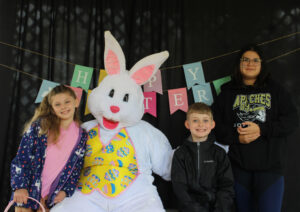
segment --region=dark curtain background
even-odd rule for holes
[[[163,95],[157,95],[158,119],[146,114],[144,118],[165,133],[174,148],[181,144],[181,140],[188,135],[184,127],[185,113],[180,110],[170,116],[167,89],[186,87],[183,71],[181,65],[194,62],[203,61],[203,68],[206,81],[212,81],[230,74],[235,54],[230,54],[219,58],[211,59],[219,55],[237,50],[246,43],[263,43],[300,30],[300,1],[275,1],[271,3],[255,0],[248,2],[216,0],[207,1],[159,0],[145,0],[141,1],[127,0],[120,1],[112,0],[67,1],[51,0],[12,0],[8,1],[0,0],[0,41],[14,45],[56,58],[56,60],[0,44],[0,63],[25,72],[29,74],[21,73],[0,65],[1,104],[0,151],[0,210],[2,211],[8,202],[11,193],[9,185],[9,170],[10,162],[16,153],[24,123],[31,117],[36,106],[34,102],[41,83],[43,79],[69,85],[73,74],[74,65],[58,60],[62,60],[98,69],[103,68],[103,35],[105,30],[110,30],[119,42],[124,51],[128,69],[140,59],[150,54],[164,50],[168,50],[171,56],[162,67],[180,66],[176,68],[162,70]],[[299,139],[300,135],[299,130],[289,138],[284,205],[282,211],[289,212],[300,211],[300,204],[298,200],[300,192],[300,170],[298,162],[300,158],[298,151],[300,147]],[[300,74],[298,70],[300,50],[268,63],[268,67],[274,77],[283,83],[292,94],[300,112]],[[287,38],[265,43],[261,46],[269,59],[274,58],[287,52],[300,48],[299,34]],[[165,207],[169,209],[177,206],[170,184],[157,176],[155,182],[157,186]],[[99,74],[95,69],[90,88],[95,88]],[[193,103],[192,92],[188,91],[189,103]],[[92,119],[91,115],[83,117],[83,121]],[[80,104],[83,112],[85,100]]]

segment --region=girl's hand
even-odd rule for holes
[[[243,126],[248,126],[243,128],[242,126],[238,127],[237,130],[240,135],[248,135],[252,134],[252,135],[256,134],[255,135],[259,134],[260,136],[260,129],[258,125],[256,123],[247,121],[242,123]]]
[[[13,201],[17,203],[23,204],[27,204],[27,200],[29,195],[27,189],[17,189],[14,193]]]
[[[249,134],[241,135],[240,133],[239,138],[239,142],[243,144],[248,144],[252,142],[257,139],[260,135],[261,134],[255,133],[251,134]]]
[[[46,203],[48,196],[47,196],[43,198],[41,198],[40,202],[43,206],[46,212],[49,212],[50,211],[48,207],[47,209]],[[42,212],[42,208],[41,207],[36,211],[38,212]]]
[[[66,196],[66,195],[65,191],[60,191],[55,198],[54,201],[55,204],[61,202]]]

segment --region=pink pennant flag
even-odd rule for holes
[[[81,101],[82,93],[83,89],[82,88],[74,87],[66,85],[66,86],[71,88],[75,93],[78,100]]]
[[[168,90],[169,101],[170,113],[171,114],[180,109],[181,110],[185,112],[187,112],[188,108],[188,105],[187,92],[186,88],[180,88],[178,89],[174,89]]]
[[[144,92],[149,92],[153,91],[158,93],[162,95],[163,93],[162,89],[161,72],[159,69],[156,74],[151,78],[149,82],[144,85]]]
[[[155,117],[157,117],[156,102],[156,93],[154,92],[144,92],[144,105],[145,109],[144,113],[148,113]]]

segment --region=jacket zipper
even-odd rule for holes
[[[200,177],[200,142],[197,142],[197,178],[199,181]]]

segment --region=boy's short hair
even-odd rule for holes
[[[202,114],[206,114],[210,116],[211,118],[212,119],[213,119],[213,115],[212,110],[207,104],[200,102],[196,102],[198,103],[191,104],[188,109],[186,116],[186,119],[188,119],[190,115],[190,114],[195,113]]]

